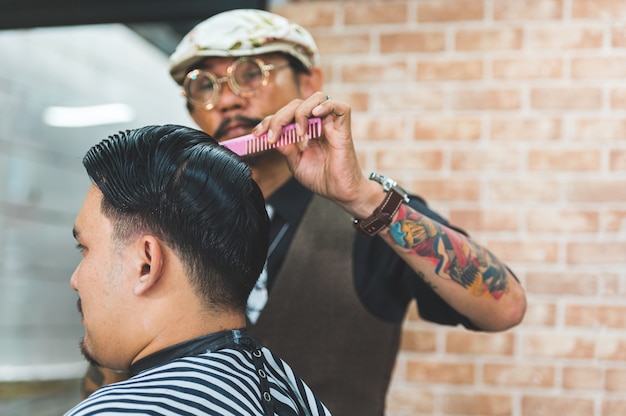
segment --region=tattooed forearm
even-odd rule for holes
[[[498,300],[507,290],[507,277],[505,268],[489,251],[475,243],[465,236],[429,219],[406,206],[402,206],[395,221],[389,227],[386,236],[407,251],[430,261],[434,266],[435,272],[439,277],[452,280],[465,288],[475,296],[493,297]]]

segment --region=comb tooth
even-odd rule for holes
[[[311,128],[311,134],[315,137],[319,137],[321,134],[321,123],[319,119],[314,119],[316,120],[312,120],[312,122],[310,126]]]
[[[287,141],[289,144],[296,142],[294,141],[297,141],[297,134],[295,130],[296,129],[291,130]]]
[[[265,145],[267,142],[267,136],[265,133],[262,138],[263,139],[259,138],[259,139],[257,142],[257,151],[260,151],[265,150]]]

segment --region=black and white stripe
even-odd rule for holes
[[[178,359],[144,371],[125,381],[102,387],[66,414],[66,416],[110,415],[190,415],[241,416],[264,415],[259,379],[250,352],[238,349],[230,348]],[[266,348],[262,348],[265,370],[274,404],[274,415],[331,415],[303,381],[297,377],[289,366]]]

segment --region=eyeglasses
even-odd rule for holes
[[[183,85],[183,93],[192,104],[197,107],[201,107],[207,110],[213,109],[218,102],[221,92],[221,84],[227,82],[232,92],[244,98],[255,96],[261,89],[267,85],[269,81],[270,71],[284,68],[290,65],[288,62],[280,64],[266,64],[258,58],[242,57],[232,63],[227,69],[227,75],[223,77],[219,78],[213,73],[199,69],[195,69],[189,72],[186,76]]]

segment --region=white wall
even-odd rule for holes
[[[71,232],[73,222],[89,183],[81,163],[82,156],[91,145],[120,130],[151,124],[194,124],[188,117],[178,88],[167,73],[167,57],[122,24],[10,31],[0,31],[0,381],[75,377],[81,375],[86,365],[78,350],[78,342],[83,333],[76,307],[76,296],[69,286],[69,278],[79,259]],[[42,113],[47,106],[88,106],[118,102],[128,104],[135,110],[136,118],[131,122],[79,128],[50,127],[43,122]]]

